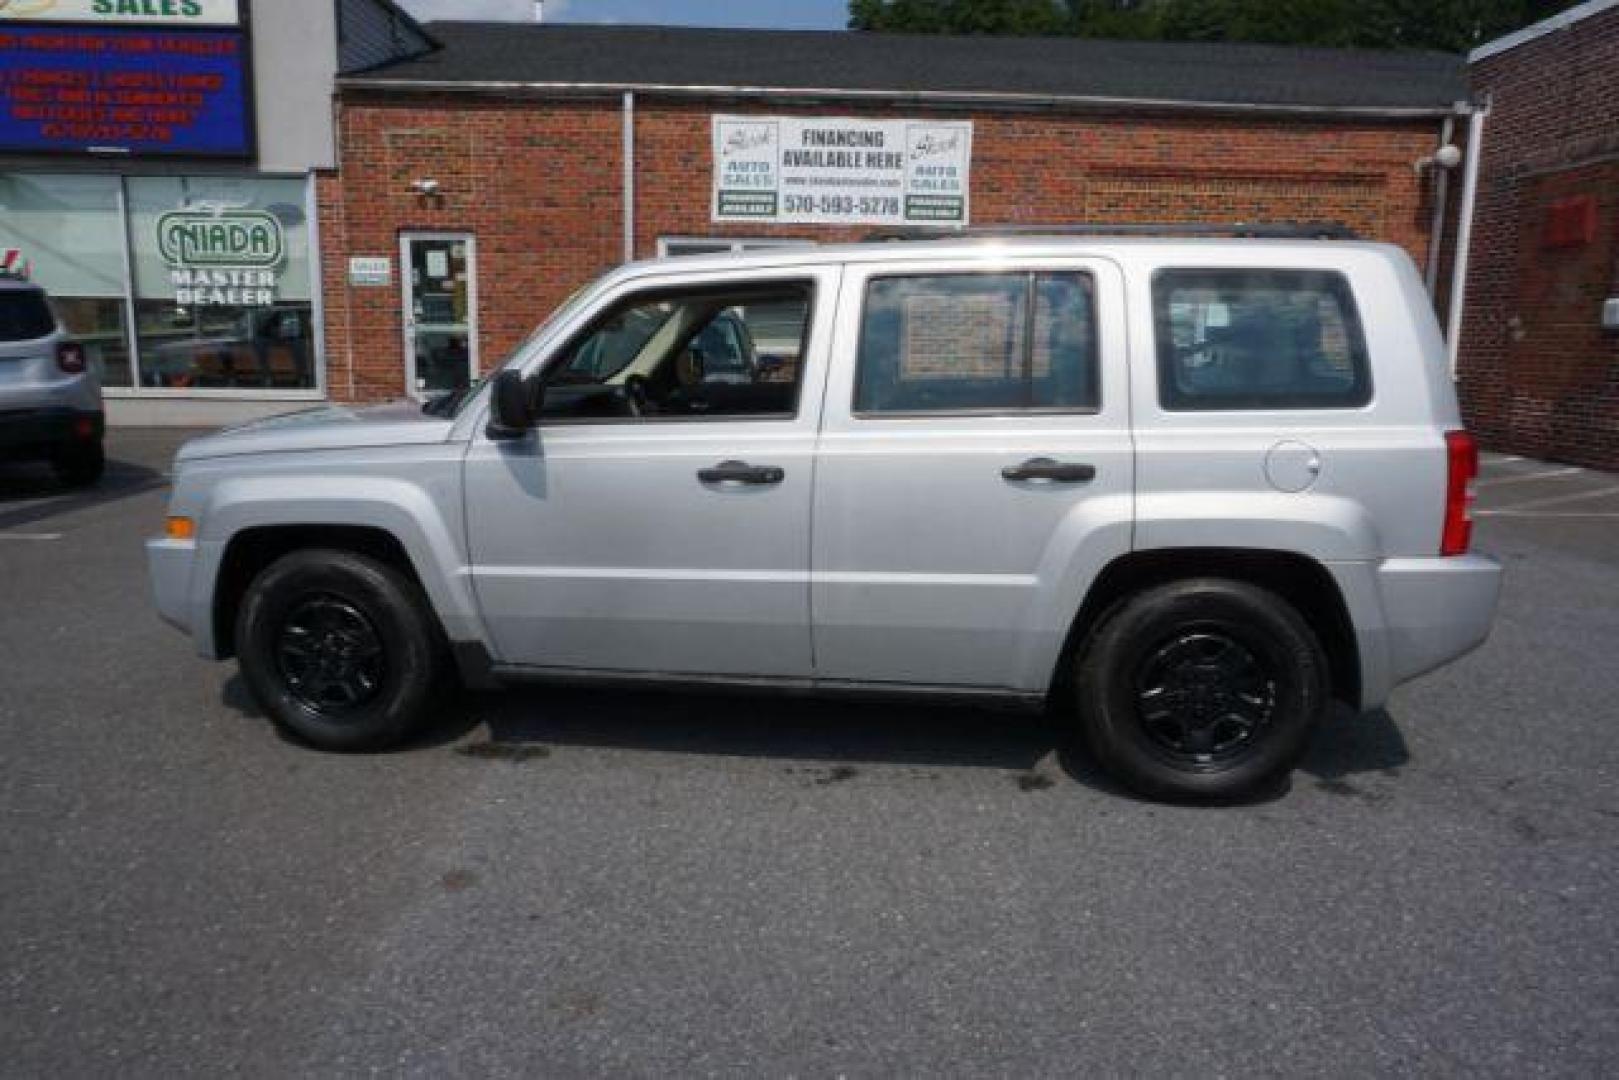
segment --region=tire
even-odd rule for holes
[[[90,443],[79,443],[60,449],[53,454],[51,464],[60,482],[71,487],[80,488],[92,486],[100,480],[105,470],[105,457],[103,444],[98,440]]]
[[[419,587],[396,568],[370,557],[334,549],[304,549],[284,556],[259,573],[248,588],[240,606],[235,632],[240,669],[255,698],[279,729],[316,748],[337,751],[370,751],[392,747],[417,730],[427,720],[449,683],[442,633]]]
[[[1318,639],[1298,611],[1272,592],[1242,582],[1209,578],[1185,580],[1149,588],[1112,609],[1077,657],[1075,689],[1083,729],[1094,756],[1111,775],[1141,795],[1175,801],[1226,801],[1274,784],[1298,763],[1330,701],[1327,661]]]

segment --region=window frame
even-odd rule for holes
[[[805,238],[773,237],[740,237],[728,236],[708,237],[692,235],[668,235],[659,237],[657,241],[657,257],[662,258],[685,258],[724,254],[738,254],[752,251],[810,249],[818,246],[817,241]],[[683,252],[675,250],[684,245],[711,247],[722,247],[722,251]]]
[[[675,298],[711,294],[719,296],[800,289],[807,293],[799,341],[798,376],[795,383],[791,412],[584,417],[547,416],[542,409],[538,424],[542,428],[617,425],[629,427],[697,422],[796,423],[803,414],[806,367],[820,295],[818,277],[789,275],[764,281],[743,280],[686,285],[668,285],[625,292],[592,315],[586,323],[547,352],[536,373],[545,386],[566,368],[565,360],[578,345],[595,333],[606,320],[628,307]],[[686,340],[694,340],[707,324],[702,324]]]
[[[322,235],[317,192],[313,174],[279,170],[215,170],[179,168],[156,172],[130,168],[103,173],[83,173],[50,165],[21,163],[0,169],[0,175],[36,180],[67,176],[106,176],[116,197],[111,228],[115,229],[118,258],[118,292],[108,295],[63,291],[60,300],[89,300],[116,304],[122,323],[120,335],[126,351],[130,384],[107,382],[102,385],[102,396],[109,401],[152,400],[278,402],[282,401],[319,403],[328,399],[330,391],[326,349],[325,275],[322,264]],[[173,178],[244,181],[253,185],[263,181],[293,180],[302,186],[295,204],[303,211],[307,236],[306,267],[311,297],[288,302],[308,307],[312,386],[144,386],[143,372],[152,359],[149,351],[141,348],[138,303],[149,298],[138,296],[134,248],[135,209],[130,194],[133,181]],[[59,296],[35,275],[31,283],[44,287],[54,302]]]
[[[1155,267],[1149,282],[1157,406],[1161,412],[1183,415],[1271,412],[1362,412],[1371,407],[1376,395],[1369,347],[1359,304],[1349,275],[1339,269],[1293,266],[1176,265]],[[1222,274],[1269,277],[1320,279],[1328,285],[1324,291],[1339,300],[1349,347],[1351,368],[1355,376],[1355,395],[1329,400],[1305,395],[1227,396],[1174,400],[1171,393],[1175,385],[1173,352],[1166,353],[1166,345],[1172,350],[1174,346],[1169,310],[1169,289],[1160,289],[1164,278],[1174,275],[1204,276]]]
[[[1101,319],[1098,276],[1094,268],[1057,266],[1015,267],[999,268],[955,268],[932,271],[906,270],[868,274],[860,296],[856,327],[855,351],[848,408],[851,419],[864,421],[957,418],[1047,416],[1093,416],[1102,413],[1106,401],[1101,350]],[[1089,281],[1091,364],[1095,403],[1087,406],[986,406],[965,408],[891,411],[858,408],[862,374],[866,361],[863,345],[870,293],[873,285],[885,280],[950,277],[1023,277],[1025,281],[1026,309],[1024,315],[1024,364],[1027,371],[1034,344],[1032,330],[1035,317],[1037,277],[1061,275],[1083,277]]]

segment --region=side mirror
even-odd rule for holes
[[[543,386],[537,376],[527,380],[518,370],[506,369],[497,373],[492,382],[490,418],[486,430],[487,437],[496,440],[508,440],[520,438],[536,426],[543,400]]]

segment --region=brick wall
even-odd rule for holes
[[[339,170],[317,177],[326,306],[327,385],[335,401],[396,399],[406,391],[399,261],[400,233],[408,231],[457,231],[475,235],[480,361],[487,367],[497,362],[575,288],[619,261],[622,226],[620,116],[616,104],[549,102],[543,105],[459,99],[373,106],[346,105],[339,109]],[[388,288],[349,286],[346,273],[349,256],[391,256],[397,280]],[[437,196],[420,196],[410,185],[426,177],[440,182]]]
[[[373,400],[398,396],[405,389],[399,288],[350,288],[345,275],[350,255],[397,255],[401,230],[465,230],[477,235],[480,354],[486,366],[497,361],[571,291],[618,262],[621,254],[621,117],[618,101],[499,100],[466,96],[386,96],[350,90],[339,104],[339,171],[319,178],[327,310],[328,385],[337,400]],[[1411,166],[1436,146],[1439,122],[1343,123],[1280,119],[1033,113],[949,113],[943,117],[975,120],[971,216],[974,224],[1284,219],[1343,220],[1369,236],[1402,244],[1420,264],[1428,250],[1429,185]],[[715,225],[710,222],[710,116],[714,113],[774,112],[879,118],[915,115],[915,109],[786,107],[766,111],[738,102],[711,104],[640,99],[636,111],[636,249],[638,257],[654,256],[659,236],[803,237],[825,242],[858,239],[869,227]],[[410,190],[413,179],[437,178],[442,194],[429,199]]]
[[[1459,368],[1462,401],[1469,424],[1491,448],[1619,470],[1619,335],[1602,333],[1598,321],[1603,298],[1619,295],[1619,7],[1479,61],[1473,68],[1475,93],[1491,95],[1491,111],[1485,136]],[[1554,215],[1594,216],[1594,228],[1572,239],[1555,236],[1549,227]]]

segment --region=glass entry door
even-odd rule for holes
[[[407,233],[401,237],[401,253],[407,386],[412,396],[425,397],[467,386],[477,370],[476,274],[475,241],[471,235],[456,233]]]

